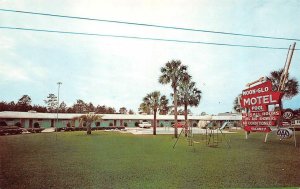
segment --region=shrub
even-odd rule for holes
[[[212,124],[212,126],[215,126],[213,127],[217,126],[217,122],[215,121],[213,121]]]
[[[15,125],[15,126],[19,127],[23,127],[22,126],[20,122],[16,122]]]
[[[38,122],[35,122],[34,124],[34,128],[40,128],[40,126]]]
[[[162,123],[160,123],[160,127],[164,127],[164,124]]]
[[[234,122],[233,125],[235,127],[240,127],[241,126],[239,122]]]

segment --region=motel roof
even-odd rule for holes
[[[33,111],[25,112],[6,111],[2,111],[1,113],[0,111],[0,119],[10,118],[23,119],[66,119],[66,120],[83,115],[85,114],[65,113],[41,113]],[[151,120],[153,119],[153,115],[134,114],[97,114],[103,116],[102,119],[107,120]],[[242,118],[241,114],[232,114],[228,115],[208,115],[202,116],[192,115],[188,115],[188,119],[193,120],[242,120]],[[160,120],[174,120],[174,115],[157,115],[157,119]],[[184,120],[184,116],[182,115],[178,115],[178,120]]]

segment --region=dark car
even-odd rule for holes
[[[21,134],[22,133],[22,129],[21,128],[17,126],[7,125],[8,124],[4,121],[0,121],[0,135],[18,134]]]

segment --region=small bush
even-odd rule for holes
[[[212,126],[215,126],[213,127],[217,126],[217,122],[215,121],[213,121],[212,124]]]
[[[234,122],[233,125],[235,127],[241,127],[241,126],[240,122]]]
[[[164,124],[162,123],[160,123],[160,127],[164,127]]]
[[[40,126],[38,122],[35,122],[34,124],[34,128],[40,128]]]
[[[19,127],[23,127],[22,126],[20,122],[18,122],[14,124],[16,125],[15,126]]]

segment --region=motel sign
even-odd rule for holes
[[[269,80],[262,83],[244,90],[243,91],[240,100],[241,107],[246,110],[242,115],[242,123],[244,127],[244,130],[254,132],[270,132],[272,127],[277,126],[280,120],[281,114],[281,100],[283,93],[276,91],[272,91],[272,84]]]

